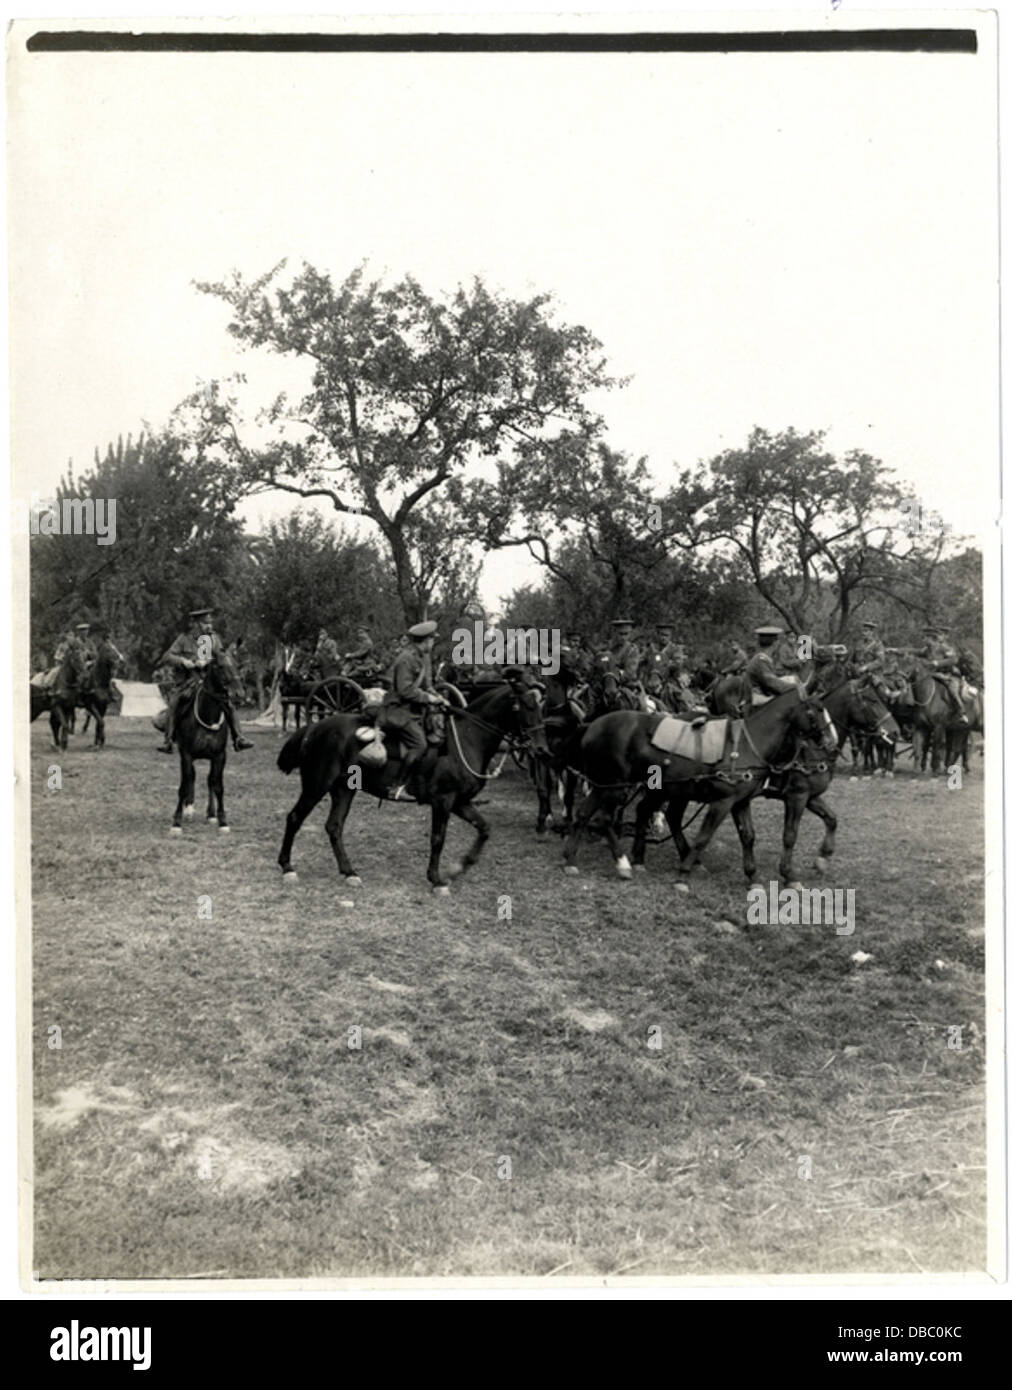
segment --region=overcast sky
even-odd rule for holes
[[[584,323],[603,341],[613,371],[633,380],[603,403],[613,446],[648,457],[662,488],[667,470],[743,443],[751,426],[828,430],[832,448],[865,448],[891,465],[958,531],[982,534],[994,519],[997,458],[996,167],[993,70],[988,57],[863,55],[263,56],[34,55],[12,73],[12,268],[14,457],[20,491],[51,492],[69,457],[85,467],[96,445],[164,418],[197,381],[247,367],[225,334],[226,307],[197,293],[190,282],[304,259],[340,278],[364,259],[375,273],[413,273],[433,293],[477,273],[514,296],[552,290],[563,318]],[[482,591],[489,604],[534,570],[512,551],[489,562]],[[258,509],[261,516],[290,508],[282,498]]]

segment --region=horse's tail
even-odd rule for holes
[[[280,751],[277,761],[278,768],[287,775],[300,766],[302,754],[302,745],[309,726],[305,724],[291,736],[287,740]]]

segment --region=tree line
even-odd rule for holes
[[[341,284],[308,265],[288,277],[283,263],[256,280],[232,277],[197,287],[228,307],[230,336],[260,358],[287,359],[302,382],[298,391],[248,405],[243,376],[204,385],[181,403],[163,429],[109,445],[80,476],[68,468],[57,497],[117,498],[117,544],[100,551],[86,535],[31,537],[32,648],[43,656],[72,621],[102,617],[138,675],[147,679],[190,607],[218,603],[223,629],[241,637],[249,660],[265,666],[279,646],[312,645],[320,626],[342,635],[364,622],[385,640],[424,616],[450,622],[480,610],[476,589],[488,553],[513,548],[534,557],[542,577],[503,599],[511,622],[596,632],[621,615],[645,624],[669,618],[695,644],[777,615],[792,629],[844,641],[869,616],[898,643],[915,640],[922,622],[943,617],[972,645],[981,637],[981,562],[881,461],[858,449],[833,455],[820,431],[753,429],[747,441],[690,467],[669,466],[663,489],[650,466],[607,443],[601,402],[624,384],[610,372],[601,343],[584,327],[560,322],[550,294],[514,300],[476,279],[446,295],[430,295],[410,275],[390,286],[356,268]],[[285,520],[251,534],[238,510],[246,498],[285,493],[305,504]]]

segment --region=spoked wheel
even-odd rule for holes
[[[307,722],[314,722],[340,713],[360,712],[366,703],[364,691],[354,680],[343,676],[335,676],[322,680],[314,685],[306,696],[305,707]]]

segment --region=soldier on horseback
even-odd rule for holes
[[[638,703],[641,695],[639,676],[641,661],[641,654],[638,646],[632,639],[631,632],[633,625],[629,619],[615,619],[611,625],[614,631],[607,658],[607,672],[614,676],[620,688],[625,691]]]
[[[411,770],[426,750],[425,716],[433,705],[444,703],[442,697],[432,689],[431,656],[437,625],[433,620],[416,624],[408,629],[407,636],[410,640],[399,652],[391,669],[391,689],[384,701],[382,727],[396,733],[401,746],[400,784],[390,793],[390,800],[405,799]]]
[[[854,654],[855,670],[858,686],[870,685],[884,704],[888,702],[890,692],[884,676],[886,664],[886,654],[884,646],[878,636],[877,623],[871,620],[865,620],[862,624],[862,634]]]
[[[929,626],[923,629],[928,642],[916,655],[924,660],[931,669],[931,673],[945,691],[949,704],[959,723],[968,724],[969,720],[964,707],[962,685],[958,655],[948,640],[948,628],[941,626]]]
[[[190,627],[188,632],[179,634],[159,664],[170,671],[174,685],[168,699],[163,743],[157,749],[164,753],[172,753],[177,711],[182,696],[189,685],[194,672],[224,651],[222,640],[213,628],[214,611],[212,607],[189,611]],[[251,748],[253,744],[242,736],[230,701],[223,700],[223,711],[232,739],[236,752]]]
[[[326,679],[341,674],[342,660],[336,641],[330,637],[325,628],[320,628],[317,641],[311,660],[311,666],[320,679]]]
[[[753,704],[764,703],[778,694],[793,688],[803,687],[797,674],[783,674],[779,667],[777,647],[779,641],[783,636],[783,630],[778,626],[767,625],[754,629],[759,648],[748,660],[744,669],[753,691]]]
[[[354,649],[344,654],[343,659],[347,673],[352,677],[371,673],[376,663],[374,645],[369,629],[363,625],[356,629],[356,643]]]

